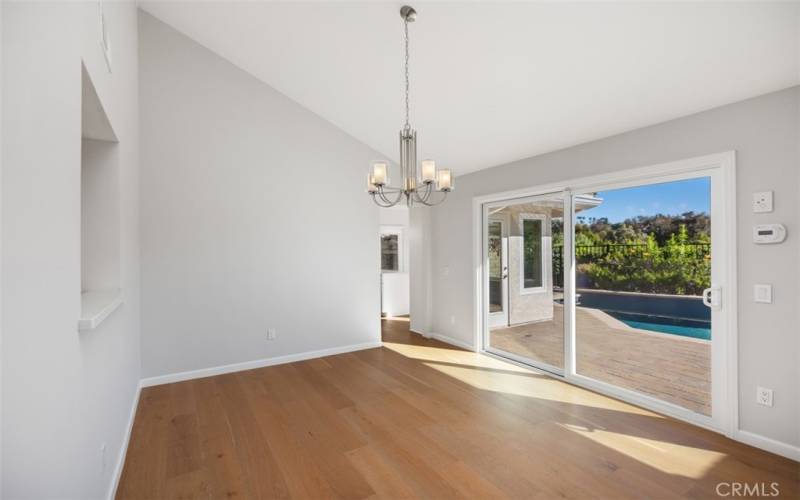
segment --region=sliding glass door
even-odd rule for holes
[[[655,398],[706,416],[711,416],[711,354],[712,310],[703,303],[703,292],[711,287],[712,249],[711,179],[703,177],[601,190],[591,194],[597,203],[584,207],[576,196],[573,226],[575,234],[574,257],[576,263],[575,292],[576,299],[575,320],[576,374]]]
[[[556,373],[563,373],[564,363],[563,247],[563,228],[565,199],[562,193],[505,202],[488,207],[487,247],[489,314],[490,319],[486,347],[488,351]],[[498,297],[504,297],[503,316],[496,313]],[[498,243],[500,220],[507,228],[502,236],[503,244]]]
[[[651,173],[630,179],[620,178],[607,182],[586,182],[583,188],[515,199],[495,200],[483,204],[484,238],[484,306],[488,320],[483,323],[483,348],[487,352],[560,375],[569,381],[692,421],[720,428],[727,414],[726,345],[727,318],[723,293],[730,261],[730,245],[724,245],[732,216],[724,187],[731,173],[720,165],[673,173]]]

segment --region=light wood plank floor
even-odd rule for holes
[[[598,380],[653,396],[705,415],[711,415],[711,365],[710,342],[703,340],[631,328],[600,310],[578,307],[576,311],[576,359],[578,373]],[[563,367],[564,349],[563,306],[554,303],[554,320],[495,329],[490,332],[490,345],[499,349],[558,367]]]
[[[726,439],[720,436],[488,357],[460,350],[408,333],[407,321],[384,321],[384,347],[336,356],[143,389],[117,498],[361,498],[611,498],[718,498],[714,490],[719,482],[776,483],[783,497],[796,499],[800,491],[800,464]]]

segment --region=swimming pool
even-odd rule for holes
[[[613,311],[603,311],[613,317],[634,328],[700,339],[711,340],[711,325],[710,321],[697,320],[660,316]]]

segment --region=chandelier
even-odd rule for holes
[[[416,203],[428,206],[433,206],[443,202],[453,187],[454,177],[449,169],[437,169],[434,160],[426,159],[421,161],[419,176],[417,170],[417,148],[416,131],[411,128],[409,120],[409,47],[408,24],[416,20],[417,13],[411,6],[403,6],[400,11],[404,24],[405,74],[405,124],[399,133],[401,185],[397,187],[390,186],[389,175],[389,164],[385,161],[377,161],[373,163],[368,176],[367,192],[372,196],[374,202],[381,207],[395,206],[404,199],[409,207]]]

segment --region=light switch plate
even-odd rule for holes
[[[753,194],[753,213],[768,213],[773,211],[773,191],[766,191],[764,192],[758,192]]]
[[[759,303],[772,303],[772,285],[768,284],[754,284],[754,302]]]

